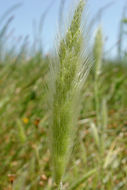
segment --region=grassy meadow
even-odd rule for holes
[[[79,11],[81,4],[75,12],[71,25],[66,35],[64,40],[60,43],[58,55],[55,57],[52,53],[46,56],[38,50],[27,57],[27,44],[23,44],[19,52],[14,53],[8,50],[1,54],[4,47],[4,42],[6,39],[6,35],[10,21],[8,20],[0,30],[0,124],[0,190],[49,190],[53,189],[74,190],[127,190],[127,62],[125,58],[120,60],[116,59],[112,61],[103,57],[103,49],[104,43],[101,41],[103,37],[103,33],[100,28],[97,31],[94,44],[91,48],[92,59],[87,63],[93,66],[89,70],[89,74],[86,80],[82,79],[81,88],[73,89],[75,83],[71,83],[72,79],[78,85],[80,84],[76,74],[77,70],[75,65],[71,66],[73,62],[77,63],[81,62],[81,68],[86,69],[79,58],[77,60],[77,55],[82,37],[80,33],[80,18]],[[60,62],[62,66],[54,71],[58,74],[54,78],[54,86],[51,87],[56,89],[52,97],[52,88],[49,96],[48,81],[52,79],[51,74],[51,62]],[[67,148],[69,142],[66,132],[67,129],[73,137],[73,129],[75,132],[71,150]],[[58,118],[62,118],[61,126],[63,127],[63,131],[57,128]],[[62,185],[53,184],[53,174],[55,171],[56,183],[62,180]],[[49,106],[49,99],[53,99],[53,106]],[[62,73],[64,69],[72,73]],[[53,138],[57,138],[59,134],[58,143]],[[70,63],[70,67],[67,67],[66,62]],[[72,131],[67,127],[72,125]],[[80,97],[77,91],[81,91]],[[52,122],[52,130],[49,129]],[[68,159],[66,154],[70,154]],[[49,150],[52,145],[52,151]],[[64,163],[67,158],[68,162]],[[87,59],[86,54],[84,59]],[[71,60],[72,56],[75,59]],[[79,113],[76,112],[79,108]],[[53,162],[55,166],[52,166]]]

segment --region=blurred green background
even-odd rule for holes
[[[42,18],[38,21],[34,38],[29,42],[29,37],[25,35],[14,38],[15,33],[12,29],[14,19],[13,14],[23,9],[18,5],[11,6],[1,17],[0,32],[0,190],[38,190],[42,189],[46,190],[51,189],[52,179],[51,175],[50,156],[48,145],[48,137],[49,111],[47,103],[47,84],[49,67],[49,63],[55,59],[54,49],[57,45],[57,41],[53,42],[53,36],[43,43],[44,38],[48,39],[48,35],[44,35],[46,31],[52,35],[52,27],[50,30],[44,29],[44,33],[42,38],[42,31],[46,24],[46,17],[51,16],[50,9],[54,12],[52,5],[47,3],[43,8]],[[127,33],[126,1],[122,4],[118,19],[118,28],[116,37],[107,46],[105,38],[106,24],[103,26],[103,11],[106,10],[107,14],[111,6],[115,6],[115,2],[111,5],[109,0],[108,4],[99,5],[97,12],[94,17],[90,15],[90,22],[93,23],[93,28],[90,29],[92,34],[91,50],[93,49],[94,37],[93,31],[95,31],[100,23],[102,23],[103,32],[104,46],[101,74],[99,76],[98,88],[101,111],[101,115],[103,124],[103,131],[96,128],[97,120],[96,105],[94,84],[95,67],[93,66],[83,90],[83,101],[77,128],[77,135],[70,161],[68,165],[67,172],[64,178],[64,189],[87,190],[127,190],[127,50],[126,45],[127,37]],[[60,1],[58,8],[58,25],[61,29],[60,23],[65,21],[60,13],[63,10],[66,17],[69,14],[63,8],[69,7],[68,3],[64,6],[64,1]],[[98,167],[98,164],[102,164],[102,173],[97,172],[90,176],[83,178],[82,177],[94,168]],[[100,158],[100,151],[98,147],[98,143],[104,146],[104,151]],[[16,29],[16,36],[19,34],[18,27],[27,28],[20,22]],[[81,178],[82,180],[77,186],[73,188],[73,184]],[[109,37],[115,28],[109,23],[110,30]],[[55,24],[55,31],[53,28],[53,34],[57,33],[57,28]],[[112,22],[116,22],[115,21],[110,14]],[[34,7],[30,8],[34,13]],[[0,5],[4,7],[3,2]],[[100,22],[100,13],[102,18]],[[63,34],[64,28],[62,30]]]

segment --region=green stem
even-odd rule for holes
[[[96,174],[97,169],[94,169],[90,171],[86,174],[79,180],[77,181],[71,186],[70,187],[68,190],[76,190],[76,188],[82,184],[83,182],[84,184],[84,181],[94,174],[95,172]]]

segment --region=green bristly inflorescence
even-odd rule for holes
[[[84,6],[84,1],[80,0],[76,10],[75,10],[73,18],[69,28],[65,36],[61,41],[59,46],[58,55],[58,63],[55,64],[56,69],[54,71],[55,76],[53,81],[53,85],[55,89],[53,94],[52,92],[53,99],[51,111],[52,111],[51,132],[51,151],[52,161],[53,167],[54,181],[58,186],[62,180],[66,167],[67,161],[68,161],[74,135],[75,127],[79,111],[80,99],[80,93],[82,85],[83,84],[89,69],[87,68],[85,59],[81,56],[83,44],[83,38],[82,33],[80,27],[81,21],[81,17],[83,12]]]
[[[96,34],[94,47],[94,51],[95,65],[95,79],[97,79],[101,72],[102,59],[103,51],[103,40],[102,31],[101,27],[99,27]]]
[[[101,27],[99,27],[96,33],[94,47],[93,51],[95,63],[95,70],[94,81],[94,85],[95,101],[96,110],[97,124],[99,128],[101,124],[100,122],[101,122],[100,114],[101,112],[100,108],[101,110],[100,101],[100,89],[99,91],[100,80],[99,82],[100,77],[102,64],[103,48],[103,40],[102,31]]]

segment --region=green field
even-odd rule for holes
[[[25,48],[22,48],[18,55],[13,55],[7,51],[5,56],[1,57],[0,64],[0,190],[47,190],[56,189],[52,184],[52,170],[50,146],[50,136],[49,132],[50,122],[50,107],[48,104],[48,92],[49,68],[50,62],[54,62],[54,56],[50,54],[46,56],[37,51],[34,55],[26,56]],[[110,61],[110,59],[101,59],[101,73],[96,77],[96,66],[93,64],[88,77],[82,89],[81,93],[82,97],[81,102],[81,107],[76,128],[76,133],[72,150],[63,178],[63,190],[127,190],[127,61],[119,60]],[[0,35],[3,40],[2,29]],[[2,39],[1,45],[3,45]]]

